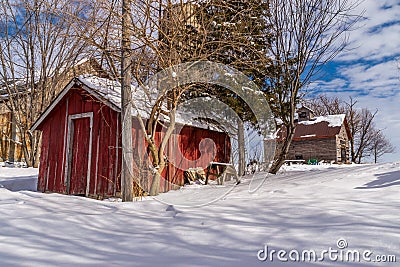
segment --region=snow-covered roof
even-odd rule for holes
[[[0,101],[8,100],[11,90],[11,95],[25,94],[31,92],[30,88],[26,88],[25,80],[21,79],[13,79],[15,80],[1,81],[0,84]]]
[[[328,122],[328,126],[331,127],[340,127],[343,123],[345,118],[345,114],[338,114],[336,115],[330,115],[314,117],[312,120],[303,121],[299,122],[299,124],[310,125],[315,124],[321,122]]]
[[[343,124],[346,128],[347,135],[350,137],[351,135],[345,122],[345,114],[338,114],[336,115],[330,115],[314,117],[313,119],[305,121],[299,121],[295,129],[295,133],[293,139],[295,141],[300,140],[320,138],[332,138],[339,134]],[[282,127],[278,133],[278,139],[282,139],[286,134],[286,128]]]
[[[31,131],[35,130],[40,124],[75,84],[80,84],[84,89],[115,110],[119,112],[121,111],[121,84],[117,81],[86,74],[87,75],[80,75],[73,79],[60,93],[56,98],[32,126]],[[146,92],[141,88],[131,85],[133,109],[132,107],[132,116],[136,116],[139,115],[144,118],[149,118],[151,110],[157,98],[157,92],[148,90]],[[195,120],[198,116],[189,112],[177,110],[175,118],[176,123],[201,128],[205,128],[217,131],[221,131],[222,130],[212,125],[211,125]],[[164,121],[169,121],[169,117],[165,115],[161,115]],[[167,110],[165,103],[162,107]]]
[[[119,82],[91,75],[81,75],[76,78],[85,85],[101,95],[105,100],[109,101],[120,109],[121,107],[121,85]],[[143,88],[132,85],[131,87],[132,95],[132,102],[134,106],[132,110],[132,116],[137,116],[139,113],[142,118],[149,118],[151,110],[158,96],[158,92],[147,88],[146,93]],[[218,129],[209,125],[205,125],[195,120],[196,115],[186,111],[180,111],[178,108],[175,118],[176,123],[181,124],[199,127],[200,128],[209,128],[217,131]],[[164,121],[169,121],[169,117],[162,114]],[[164,103],[162,108],[167,111],[166,103]]]
[[[106,100],[110,101],[113,104],[121,110],[121,84],[117,81],[107,79],[98,77],[93,75],[79,75],[76,80],[88,87],[101,96]]]

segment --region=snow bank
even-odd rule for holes
[[[28,190],[33,191],[37,191],[37,186],[38,168],[16,168],[0,167],[0,186],[12,191]]]

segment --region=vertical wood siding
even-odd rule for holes
[[[84,194],[81,188],[86,187],[86,181],[82,182],[81,176],[88,172],[87,167],[89,146],[91,146],[91,157],[89,187],[88,192],[90,196],[98,197],[119,196],[121,189],[120,183],[121,163],[121,137],[120,114],[116,111],[95,99],[83,90],[79,88],[71,88],[67,94],[44,120],[38,128],[42,133],[42,141],[38,185],[38,191],[56,192],[68,194]],[[184,183],[183,170],[194,167],[201,167],[206,168],[209,161],[229,162],[231,149],[229,137],[224,133],[187,126],[183,126],[179,132],[174,133],[168,145],[166,157],[175,156],[179,148],[184,158],[177,159],[174,164],[169,161],[162,175],[167,178],[161,183],[160,193],[177,188]],[[134,176],[140,178],[141,185],[146,191],[151,187],[152,172],[149,160],[146,156],[146,146],[143,135],[137,120],[133,118],[133,146],[132,151],[135,160],[134,169]],[[68,193],[66,172],[67,152],[68,128],[68,115],[93,112],[92,140],[91,144],[88,143],[89,137],[88,122],[84,119],[74,120],[75,125],[73,134],[75,138],[72,151],[77,154],[72,155],[73,162],[71,172],[71,186]],[[215,143],[216,153],[215,157],[211,158],[212,152],[207,144],[206,138],[212,139]],[[161,140],[164,133],[160,128],[156,136],[157,142]]]

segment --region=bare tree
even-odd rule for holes
[[[255,0],[233,3],[229,1],[213,1],[209,2],[193,1],[155,1],[145,0],[132,2],[131,9],[131,55],[132,59],[131,66],[132,74],[138,85],[144,86],[148,77],[162,70],[185,62],[203,60],[210,60],[227,64],[253,74],[256,79],[261,81],[265,74],[265,70],[261,73],[261,67],[268,65],[265,49],[261,52],[260,43],[269,41],[262,36],[254,34],[253,29],[259,27],[258,21],[265,17],[255,18],[254,14],[261,15],[254,10],[260,9],[261,4]],[[161,175],[166,166],[165,150],[169,139],[174,129],[176,109],[179,103],[194,92],[199,90],[206,95],[216,95],[210,91],[201,91],[210,87],[192,84],[187,86],[179,85],[174,85],[160,95],[158,101],[151,106],[147,117],[138,117],[144,136],[149,153],[154,175],[150,189],[150,195],[158,195]],[[119,42],[115,41],[121,32],[120,23],[121,15],[113,2],[105,2],[99,7],[101,16],[91,17],[90,21],[82,21],[78,18],[74,20],[77,28],[82,29],[82,37],[96,52],[105,62],[117,79],[120,66]],[[221,91],[219,87],[216,91],[230,99],[236,97]],[[162,140],[157,140],[156,136],[159,131],[163,131]],[[241,11],[234,15],[234,9],[239,7]],[[244,172],[244,156],[242,158],[242,172]],[[229,15],[224,12],[230,11]],[[166,119],[168,123],[162,122]],[[243,105],[238,105],[243,109]]]
[[[355,158],[356,153],[355,140],[361,129],[361,116],[360,112],[356,108],[357,101],[353,100],[353,99],[351,96],[349,102],[345,102],[346,108],[346,116],[348,121],[350,133],[351,135],[350,141],[351,157],[352,162],[356,162],[356,156]]]
[[[374,130],[372,133],[372,139],[370,144],[367,150],[370,152],[374,159],[374,163],[377,163],[378,159],[385,154],[389,153],[393,153],[395,150],[394,146],[393,146],[383,133],[382,130]]]
[[[197,11],[188,8],[183,0],[172,5],[172,1],[153,1],[149,0],[133,1],[124,1],[124,14],[120,13],[122,1],[114,1],[100,0],[93,3],[88,2],[87,6],[93,6],[93,11],[83,15],[70,16],[70,24],[74,27],[76,32],[80,32],[80,39],[88,44],[88,49],[92,51],[92,55],[99,59],[101,65],[106,68],[114,79],[122,81],[126,89],[128,79],[121,79],[121,69],[123,68],[126,75],[128,70],[136,84],[144,89],[146,81],[151,75],[155,74],[160,70],[183,62],[182,58],[186,56],[190,47],[192,57],[198,58],[196,50],[187,45],[194,36],[186,26],[190,20],[189,17],[194,18]],[[165,148],[175,126],[175,115],[178,102],[185,88],[181,87],[168,90],[160,95],[158,101],[152,104],[146,117],[137,116],[149,153],[154,176],[149,194],[158,195],[161,175],[166,166]],[[128,121],[130,112],[129,104],[136,108],[132,101],[124,101],[125,113],[124,119]],[[121,46],[120,37],[124,31],[124,64],[121,66]],[[139,173],[134,173],[134,183],[139,186],[141,177]],[[161,140],[156,140],[160,129],[164,134]],[[163,118],[167,118],[168,123],[163,123]],[[130,200],[130,196],[125,195],[125,200]],[[146,95],[150,96],[151,92],[146,91]],[[126,183],[124,188],[131,187]],[[174,12],[169,17],[168,12]],[[175,45],[185,43],[185,46]],[[127,176],[129,171],[123,171]],[[130,127],[128,122],[125,127]],[[121,26],[124,19],[124,27]],[[129,97],[125,93],[125,99]],[[129,151],[132,148],[126,147]],[[129,146],[129,142],[124,142]]]
[[[346,114],[346,118],[348,123],[351,136],[350,138],[351,156],[352,162],[357,163],[361,163],[366,158],[373,155],[375,163],[384,153],[392,153],[394,149],[393,147],[383,134],[381,130],[376,129],[375,122],[377,111],[372,112],[367,108],[360,109],[356,107],[357,102],[351,96],[347,102],[346,102],[337,97],[329,97],[325,95],[320,95],[313,99],[305,100],[306,104],[313,109],[316,116],[335,114]]]
[[[267,92],[275,116],[281,120],[286,130],[287,134],[282,142],[280,152],[270,169],[270,173],[276,173],[283,164],[288,152],[295,128],[294,116],[300,95],[300,90],[306,86],[319,71],[321,67],[332,59],[345,48],[347,33],[358,20],[358,15],[353,16],[352,12],[358,3],[354,1],[340,0],[325,1],[315,0],[291,0],[287,1],[269,0],[271,14],[268,18],[272,29],[272,48],[270,52],[273,58],[272,73],[268,80]]]
[[[358,128],[358,133],[357,131],[354,140],[354,158],[352,158],[353,162],[361,163],[363,158],[369,156],[368,151],[368,147],[370,147],[373,140],[375,124],[374,123],[374,119],[377,113],[377,109],[373,114],[368,108],[363,108],[359,114],[360,118],[357,125],[355,122],[355,128]]]
[[[157,61],[157,67],[161,70],[181,63],[200,60],[208,60],[228,65],[243,71],[253,78],[255,82],[263,80],[266,74],[267,67],[270,62],[265,50],[268,39],[264,24],[265,20],[265,7],[262,2],[253,0],[237,2],[218,0],[204,2],[198,1],[181,1],[174,4],[170,1],[160,2],[158,8],[158,14],[150,15],[153,9],[149,9],[138,18],[134,24],[133,32],[143,32],[143,27],[148,25],[146,32],[151,33],[137,38]],[[150,190],[150,194],[158,194],[159,178],[165,164],[164,155],[165,146],[174,127],[176,110],[177,105],[184,99],[194,96],[196,91],[203,95],[213,96],[218,98],[233,108],[238,113],[242,120],[250,120],[251,115],[243,115],[248,111],[243,104],[239,105],[238,97],[220,87],[192,84],[187,86],[180,85],[165,92],[165,96],[161,96],[162,101],[154,106],[146,126],[147,140],[152,155],[153,163],[157,171]],[[162,114],[168,114],[169,120],[163,139],[158,146],[152,137],[154,132],[160,124],[159,120]],[[245,168],[244,149],[240,149],[239,172],[244,174]],[[244,147],[244,127],[239,127],[238,137],[242,148]],[[163,101],[167,102],[168,110],[162,109]],[[154,46],[154,33],[157,33],[158,40]],[[140,69],[137,61],[135,70]],[[141,78],[136,73],[134,77]],[[146,65],[142,60],[141,66]]]
[[[308,99],[303,101],[306,105],[312,108],[314,115],[318,116],[322,116],[332,114],[346,114],[347,112],[347,106],[345,102],[344,104],[344,101],[337,97],[329,97],[326,95],[320,94],[322,95],[318,95],[316,98]]]
[[[0,27],[2,31],[0,38],[0,77],[8,94],[7,100],[3,102],[11,112],[16,124],[25,159],[28,166],[37,166],[39,153],[40,132],[31,133],[28,129],[55,96],[57,90],[64,81],[63,77],[72,65],[82,49],[82,42],[71,37],[73,29],[63,18],[57,15],[57,10],[65,10],[72,14],[79,12],[80,8],[77,4],[71,5],[70,1],[64,0],[45,1],[37,0],[21,0],[13,1],[5,0],[0,3]]]

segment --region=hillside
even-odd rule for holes
[[[0,183],[11,190],[0,188],[0,265],[6,266],[250,266],[397,266],[396,263],[380,263],[372,262],[379,255],[395,255],[400,262],[400,162],[376,165],[347,166],[300,166],[288,167],[275,176],[268,176],[265,182],[260,184],[265,174],[245,178],[239,186],[192,186],[160,195],[157,200],[148,198],[132,203],[124,203],[113,200],[101,201],[79,197],[54,194],[46,194],[19,189],[24,188],[31,189],[35,181],[36,169],[0,168]],[[262,259],[266,245],[270,251],[286,250],[286,259],[291,251],[315,250],[318,256],[321,251],[331,249],[345,252],[354,249],[362,253],[370,249],[369,262],[361,259],[361,263],[333,260],[326,254],[323,261],[281,262],[274,253],[273,264],[268,257],[264,263],[257,258],[257,253]],[[255,192],[249,194],[249,183],[253,179],[252,190],[261,185]]]

